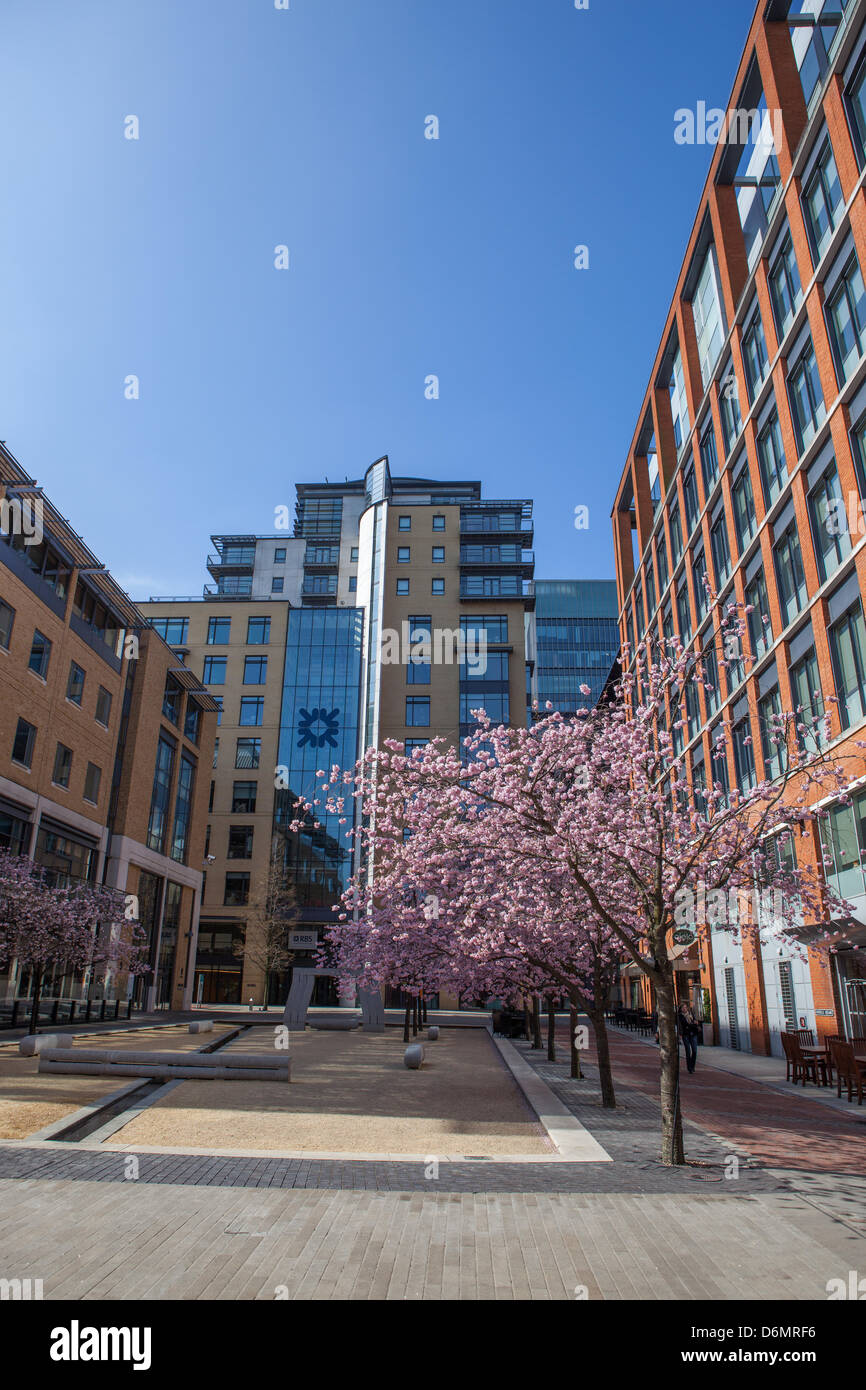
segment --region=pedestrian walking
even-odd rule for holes
[[[690,1005],[683,1000],[679,1005],[677,1011],[677,1020],[678,1030],[684,1046],[688,1073],[693,1074],[695,1070],[697,1058],[697,1042],[700,1031],[700,1026]]]

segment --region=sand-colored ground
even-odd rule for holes
[[[384,1034],[308,1032],[291,1036],[292,1082],[187,1081],[113,1135],[112,1143],[190,1148],[483,1156],[551,1154],[552,1147],[484,1030],[444,1028],[437,1043],[425,1043],[426,1061],[418,1072],[404,1068],[402,1031],[389,1027]],[[262,1052],[274,1044],[269,1030],[257,1028],[229,1047]]]
[[[134,1078],[102,1078],[84,1075],[38,1074],[38,1058],[20,1057],[17,1039],[0,1045],[0,1139],[18,1139],[27,1137],[78,1109],[114,1092]],[[206,1035],[190,1035],[185,1025],[75,1035],[75,1046],[123,1050],[151,1050],[180,1051],[194,1050],[218,1036],[218,1030]]]

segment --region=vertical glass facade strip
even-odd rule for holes
[[[322,916],[330,921],[330,907],[338,901],[351,873],[352,850],[346,836],[354,821],[354,802],[350,799],[344,826],[338,816],[326,814],[320,807],[318,817],[307,817],[305,826],[297,835],[287,829],[295,816],[294,803],[301,797],[312,800],[316,794],[316,771],[336,764],[351,771],[360,750],[360,700],[364,618],[362,610],[345,608],[300,608],[289,612],[277,763],[287,772],[275,795],[274,848],[302,917]]]
[[[540,716],[549,701],[557,711],[567,714],[594,707],[620,651],[616,583],[604,581],[536,581],[537,690]],[[579,688],[583,684],[590,686],[590,695],[584,695]]]

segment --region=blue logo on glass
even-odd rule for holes
[[[296,747],[310,746],[321,749],[327,744],[335,749],[338,745],[339,721],[339,707],[332,710],[314,708],[311,712],[301,707],[298,725],[299,738]]]

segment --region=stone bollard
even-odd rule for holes
[[[34,1056],[46,1049],[73,1047],[73,1039],[71,1035],[48,1034],[39,1035],[31,1034],[21,1039],[19,1043],[19,1055],[26,1056]]]
[[[195,1034],[213,1031],[214,1025],[214,1020],[197,1020],[189,1023],[188,1030],[190,1034]]]
[[[428,1041],[436,1041],[439,1037],[439,1025],[432,1025],[428,1027],[427,1034]]]
[[[409,1069],[420,1069],[424,1059],[424,1047],[420,1044],[412,1044],[405,1049],[404,1056],[404,1065]]]

